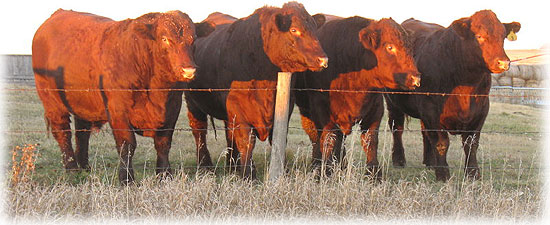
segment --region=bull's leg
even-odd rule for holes
[[[79,165],[82,169],[90,170],[88,158],[89,142],[91,132],[92,122],[81,119],[82,118],[75,117],[75,137],[76,145],[75,154],[76,160]]]
[[[224,121],[226,140],[227,145],[226,160],[226,165],[231,172],[236,172],[240,163],[239,158],[239,151],[238,147],[235,143],[233,133],[229,131],[229,123],[228,121]]]
[[[256,175],[255,166],[252,159],[252,152],[255,145],[256,138],[252,131],[252,127],[245,124],[238,124],[231,122],[227,122],[227,128],[226,132],[228,141],[231,141],[233,148],[232,147],[231,158],[235,157],[234,153],[238,151],[239,157],[237,160],[240,171],[240,175],[246,179],[256,179]]]
[[[165,131],[156,131],[154,138],[154,144],[157,154],[156,169],[156,173],[159,178],[163,179],[166,177],[171,177],[172,173],[169,161],[169,152],[171,148],[171,144],[173,135],[173,128]]]
[[[428,133],[425,128],[424,123],[421,122],[421,130],[423,141],[423,165],[424,163],[426,167],[431,168],[436,164],[433,152],[432,151],[430,140],[429,136],[428,138]]]
[[[325,174],[326,176],[330,176],[332,172],[332,168],[330,167],[334,161],[335,156],[334,156],[333,152],[336,145],[341,142],[337,133],[336,128],[337,128],[333,122],[329,122],[323,129],[320,136],[320,141],[321,163],[321,174]]]
[[[200,168],[212,168],[213,164],[207,147],[206,137],[207,133],[207,127],[208,123],[206,114],[203,113],[196,110],[191,109],[191,107],[188,107],[188,114],[189,124],[192,130],[192,133],[194,137],[196,146],[197,154],[197,163]]]
[[[313,149],[312,150],[312,164],[314,168],[320,167],[322,158],[321,154],[320,145],[320,138],[319,140],[320,133],[311,119],[303,115],[302,114],[301,119],[302,127],[308,136],[312,144]]]
[[[113,130],[113,133],[119,158],[119,180],[122,185],[126,185],[134,181],[134,172],[132,163],[132,159],[136,148],[136,143],[135,134],[131,131],[131,127],[126,123],[115,121],[111,121],[110,124]]]
[[[436,180],[441,181],[445,181],[450,178],[450,174],[448,164],[446,160],[446,157],[449,146],[449,140],[448,133],[444,131],[434,131],[428,125],[427,128],[431,130],[427,132],[429,138],[431,149],[432,155],[435,160],[434,170],[435,169]]]
[[[367,158],[367,175],[375,179],[376,180],[380,180],[382,177],[382,172],[379,167],[379,163],[377,159],[378,138],[379,128],[382,116],[383,110],[382,110],[379,116],[373,116],[369,118],[364,118],[360,125],[361,125],[362,134],[361,135],[361,142],[362,146]]]
[[[74,151],[73,151],[71,139],[72,138],[72,134],[70,126],[70,117],[68,113],[64,115],[54,115],[54,113],[46,113],[46,119],[50,127],[53,136],[57,141],[61,151],[63,160],[64,167],[69,171],[78,169],[78,167]]]
[[[396,108],[392,107],[388,103],[388,113],[389,111],[388,120],[388,124],[392,132],[393,139],[392,156],[392,162],[394,167],[405,167],[406,161],[403,144],[402,140],[402,136],[404,127],[404,122],[405,116],[403,112]]]
[[[47,125],[60,148],[62,155],[64,168],[68,170],[73,170],[78,169],[78,167],[72,146],[71,137],[72,135],[70,125],[70,115],[69,111],[62,100],[58,91],[48,90],[46,89],[57,87],[55,81],[39,74],[35,72],[35,80],[38,94],[43,104],[45,112],[44,115]],[[64,74],[58,74],[57,77],[62,77]]]
[[[124,99],[132,98],[129,96],[125,96],[119,93],[115,94],[109,92],[105,92],[104,99],[113,99],[108,102],[108,108],[107,112],[109,119],[109,123],[112,129],[119,158],[119,180],[122,185],[126,185],[134,181],[134,173],[132,161],[136,146],[136,141],[135,134],[132,127],[129,122],[130,121],[126,113],[129,106],[125,105]]]
[[[340,164],[342,169],[345,169],[347,165],[345,161],[346,150],[344,145],[343,147],[343,145],[345,138],[344,133],[340,130],[335,130],[336,139],[335,142],[333,150],[333,157],[334,159],[336,164]]]
[[[477,161],[477,151],[479,144],[480,137],[480,133],[481,132],[477,131],[472,133],[462,133],[462,141],[463,147],[465,154],[465,175],[470,178],[475,179],[479,179],[481,176],[479,167]]]

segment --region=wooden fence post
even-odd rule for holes
[[[289,112],[290,88],[292,73],[288,72],[278,72],[277,90],[274,117],[273,133],[272,140],[272,146],[268,176],[269,181],[276,181],[285,171],[284,167],[285,163],[285,153],[287,137],[288,123]]]

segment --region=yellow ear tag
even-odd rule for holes
[[[517,39],[517,35],[512,31],[510,31],[510,32],[507,36],[506,38],[510,41],[516,41]]]

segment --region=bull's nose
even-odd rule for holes
[[[411,77],[412,81],[412,85],[415,87],[420,87],[420,83],[421,79],[419,75],[414,75],[412,76]]]
[[[192,67],[182,67],[181,70],[181,72],[184,78],[189,79],[193,79],[195,74],[196,68]]]
[[[509,69],[510,65],[510,61],[508,60],[497,60],[497,64],[499,69],[506,71]]]
[[[328,66],[328,58],[326,57],[320,57],[318,58],[319,66],[323,68],[327,68]]]
[[[416,75],[412,76],[411,75],[412,85],[414,87],[420,87],[420,76]]]

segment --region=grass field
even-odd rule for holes
[[[436,182],[433,172],[422,165],[422,140],[419,132],[405,132],[404,137],[407,160],[407,168],[392,168],[391,163],[391,137],[384,118],[379,146],[379,157],[383,170],[383,181],[375,185],[365,176],[365,157],[359,143],[359,135],[356,130],[346,140],[350,165],[347,170],[337,171],[332,177],[316,182],[310,170],[311,143],[300,127],[300,119],[296,110],[291,117],[287,150],[287,175],[278,182],[270,183],[263,181],[269,159],[269,144],[258,142],[253,155],[259,174],[259,182],[246,182],[224,170],[226,144],[223,131],[209,132],[208,142],[214,162],[219,166],[214,173],[196,173],[194,142],[187,123],[186,111],[182,110],[176,129],[183,129],[175,133],[170,158],[176,174],[172,180],[159,182],[154,176],[155,152],[152,139],[139,137],[134,164],[137,179],[136,186],[120,187],[117,178],[117,158],[113,138],[107,125],[99,132],[92,135],[89,152],[92,171],[66,173],[62,168],[61,155],[56,142],[46,131],[43,115],[43,109],[35,91],[5,91],[7,130],[3,130],[8,144],[3,156],[11,162],[5,167],[5,177],[12,177],[13,162],[31,161],[33,172],[16,184],[4,182],[7,189],[5,206],[8,217],[15,222],[31,221],[35,222],[86,221],[92,223],[100,221],[146,221],[150,220],[173,221],[224,221],[227,217],[239,221],[260,221],[301,219],[316,221],[345,221],[359,223],[381,221],[483,221],[514,224],[539,221],[542,215],[542,131],[544,109],[526,106],[501,103],[493,103],[482,133],[478,157],[482,171],[482,180],[473,182],[463,179],[462,169],[464,158],[459,137],[452,136],[448,157],[452,179],[446,183]],[[12,150],[27,144],[38,144],[32,158],[22,160],[19,155],[12,161]],[[407,126],[411,130],[420,130],[419,122],[412,118]],[[33,88],[28,86],[7,85],[7,88]],[[223,127],[223,122],[216,121],[217,128]]]

